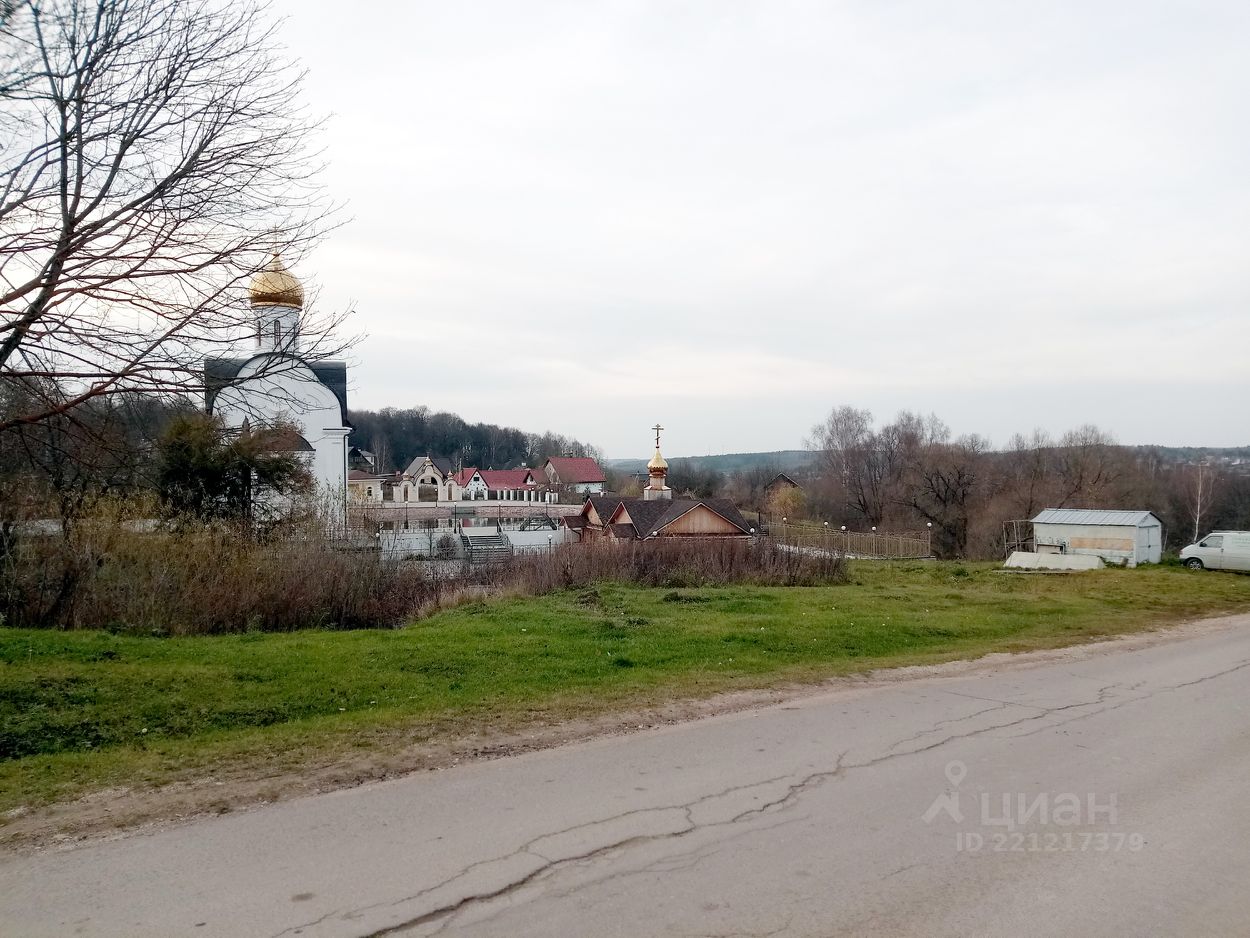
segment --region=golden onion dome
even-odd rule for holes
[[[655,470],[662,469],[667,470],[668,464],[661,454],[659,448],[657,448],[654,455],[647,464],[648,470]]]
[[[275,305],[299,309],[303,308],[304,294],[300,281],[292,275],[283,263],[279,255],[275,253],[266,267],[254,276],[249,287],[250,302],[252,306]]]

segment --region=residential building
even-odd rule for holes
[[[548,484],[560,490],[574,492],[580,495],[600,494],[604,491],[606,480],[604,472],[595,459],[586,457],[552,457],[547,460],[542,470]]]

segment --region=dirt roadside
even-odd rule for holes
[[[820,698],[833,694],[862,692],[890,684],[1034,667],[1060,660],[1082,660],[1190,638],[1239,627],[1250,627],[1250,615],[1242,614],[1197,620],[1093,643],[1015,654],[994,653],[980,658],[929,666],[892,668],[811,683],[781,685],[763,689],[725,693],[704,698],[672,700],[656,706],[555,723],[534,722],[503,730],[406,742],[382,750],[366,750],[348,759],[264,773],[253,764],[232,768],[204,778],[149,788],[117,788],[98,791],[75,801],[9,812],[0,828],[0,852],[12,854],[72,846],[167,827],[211,815],[260,808],[264,805],[423,771],[446,770],[462,763],[501,758],[543,749]]]

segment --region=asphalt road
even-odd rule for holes
[[[834,690],[790,704],[410,777],[96,844],[0,860],[0,933],[5,935],[238,936],[488,935],[492,936],[1169,935],[1250,933],[1250,616],[1159,643]]]

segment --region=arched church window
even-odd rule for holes
[[[281,330],[279,322],[276,319],[273,323],[273,339],[275,348],[280,347],[281,339]]]

